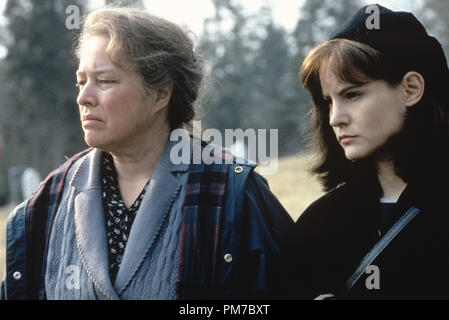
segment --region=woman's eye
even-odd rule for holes
[[[346,98],[350,99],[353,98],[360,96],[362,94],[359,92],[350,92],[346,94]]]
[[[332,104],[332,100],[330,99],[324,99],[324,102],[325,106],[330,107]]]
[[[110,80],[98,80],[98,83],[103,84],[108,84],[113,83],[116,81]]]
[[[76,87],[81,88],[85,83],[85,81],[77,81],[75,85]]]

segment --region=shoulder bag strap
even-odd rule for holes
[[[413,206],[404,214],[376,244],[366,255],[361,262],[355,271],[345,284],[342,291],[342,295],[347,294],[352,288],[367,268],[382,251],[397,235],[401,230],[421,211]]]

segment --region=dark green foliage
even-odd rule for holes
[[[244,9],[242,0],[211,0],[215,7],[215,15],[206,21],[198,50],[205,58],[210,72],[206,98],[199,116],[203,120],[203,129],[210,127],[221,129],[279,129],[279,154],[284,155],[302,150],[305,144],[302,134],[308,125],[307,113],[311,104],[309,96],[303,89],[298,76],[299,67],[308,51],[317,44],[325,40],[359,8],[367,2],[359,0],[306,0],[298,2],[300,13],[296,28],[290,32],[273,22],[271,8],[267,6],[251,16]],[[7,193],[6,173],[9,167],[15,165],[36,167],[43,176],[63,161],[65,155],[69,156],[86,147],[83,140],[78,117],[75,82],[76,62],[71,52],[78,30],[68,30],[65,25],[68,14],[64,11],[68,5],[77,5],[84,14],[87,0],[8,0],[4,15],[9,23],[0,33],[0,42],[8,48],[8,56],[0,62],[0,123],[4,149],[0,159],[0,198],[4,198]],[[449,2],[445,0],[421,0],[422,10],[415,5],[412,9],[430,31],[438,37],[445,49],[449,49],[449,18]],[[120,0],[123,5],[143,6],[143,0]]]
[[[298,75],[299,68],[305,56],[310,49],[327,38],[331,32],[349,18],[359,7],[358,1],[353,0],[335,1],[324,1],[306,0],[300,9],[300,18],[294,31],[290,34],[282,27],[274,24],[270,7],[265,7],[253,16],[245,15],[240,2],[231,0],[225,1],[214,0],[216,15],[206,22],[205,30],[201,38],[201,51],[209,63],[214,85],[209,88],[212,99],[203,112],[207,125],[222,130],[228,128],[254,128],[279,129],[279,154],[284,155],[302,150],[305,144],[303,134],[308,122],[306,115],[310,107],[309,97],[302,88]],[[224,16],[231,20],[231,27],[226,30],[223,26]]]
[[[201,40],[200,50],[208,62],[212,78],[209,84],[209,94],[210,100],[203,111],[202,115],[208,127],[216,128],[220,130],[240,128],[244,130],[249,128],[258,129],[279,129],[279,152],[283,154],[300,150],[301,144],[301,108],[296,98],[298,86],[295,69],[292,58],[292,52],[287,31],[273,22],[270,8],[266,7],[253,16],[245,15],[239,2],[233,1],[214,1],[216,12],[215,16],[207,21]],[[226,29],[222,26],[224,16],[229,17],[232,22],[230,28]]]
[[[437,37],[441,44],[446,54],[447,59],[449,52],[449,33],[448,35],[449,27],[449,1],[445,0],[423,0],[422,5],[420,10],[418,10],[417,17],[422,21],[429,33]]]
[[[74,40],[79,30],[68,30],[66,26],[67,13],[66,8],[70,5],[78,5],[81,15],[84,11],[84,1],[62,0],[8,0],[4,14],[7,21],[7,30],[2,30],[6,35],[7,56],[3,61],[2,84],[6,97],[1,103],[2,114],[1,123],[3,139],[5,143],[0,170],[4,182],[8,166],[32,166],[45,175],[63,161],[65,155],[69,156],[85,148],[79,124],[76,100],[75,73],[77,66],[72,51]],[[4,185],[1,193],[6,192]]]

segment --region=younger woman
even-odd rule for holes
[[[448,176],[449,132],[448,128],[449,74],[445,56],[439,42],[428,34],[422,25],[411,13],[397,12],[376,5],[362,8],[329,40],[313,49],[302,64],[301,75],[303,83],[313,98],[311,138],[319,156],[314,170],[328,193],[316,201],[301,215],[294,229],[285,238],[281,249],[283,274],[282,291],[290,298],[314,298],[333,297],[351,299],[394,299],[449,298],[449,241]],[[378,26],[372,23],[377,18]]]

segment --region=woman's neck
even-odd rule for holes
[[[113,158],[119,182],[148,180],[151,176],[161,157],[165,149],[170,133],[169,127],[165,128],[161,128],[157,130],[153,130],[146,135],[135,139],[133,144],[128,144],[126,147],[110,152]]]
[[[406,187],[408,184],[404,181],[396,174],[393,161],[389,160],[383,160],[377,162],[377,170],[378,174],[377,174],[379,182],[383,191],[382,198],[398,198]]]
[[[110,152],[113,158],[115,168],[117,173],[117,177],[120,193],[126,207],[129,207],[133,204],[152,175],[166,147],[170,132],[169,127],[158,130],[153,130],[145,137],[136,138],[133,145],[129,145],[125,148],[119,149],[114,152]]]

